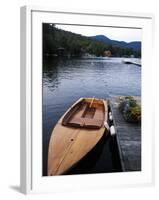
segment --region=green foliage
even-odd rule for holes
[[[44,23],[43,26],[43,55],[47,55],[45,54],[51,55],[55,54],[58,55],[58,49],[62,47],[63,49],[62,55],[67,56],[67,55],[74,56],[80,56],[84,54],[84,53],[88,53],[97,56],[103,56],[105,50],[110,50],[113,56],[122,56],[124,55],[129,56],[133,54],[137,57],[140,57],[140,52],[134,51],[133,49],[127,48],[123,48],[116,46],[106,44],[102,42],[97,41],[88,37],[66,31],[56,28],[54,24],[50,24]]]
[[[125,120],[129,122],[141,122],[141,106],[137,104],[136,100],[132,97],[125,97],[125,98],[121,100],[119,107],[119,108],[122,113]]]
[[[141,109],[139,105],[135,105],[137,106],[131,107],[127,110],[128,111],[123,113],[123,114],[126,121],[131,122],[140,122],[141,120]]]

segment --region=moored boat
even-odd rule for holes
[[[99,99],[93,98],[81,98],[71,106],[68,110],[60,119],[55,126],[52,132],[49,144],[48,155],[48,176],[57,175],[63,174],[80,160],[96,145],[103,135],[105,131],[104,123],[108,121],[108,104],[106,100]]]

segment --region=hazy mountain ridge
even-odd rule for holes
[[[98,41],[103,42],[107,44],[113,45],[126,48],[133,48],[135,50],[140,51],[141,49],[141,42],[139,41],[128,42],[115,40],[112,40],[107,37],[103,35],[95,35],[97,36],[93,36],[89,37],[91,38]]]

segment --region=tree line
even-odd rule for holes
[[[54,24],[43,23],[43,56],[48,55],[60,56],[58,55],[67,56],[81,56],[87,53],[92,55],[99,56],[103,56],[105,51],[111,51],[112,56],[117,57],[127,56],[134,55],[135,57],[139,57],[141,56],[141,52],[140,51],[136,51],[132,48],[125,48],[109,44],[104,43],[88,37],[84,36],[60,29],[56,28]]]

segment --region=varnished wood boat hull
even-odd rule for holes
[[[82,100],[82,98],[81,98],[64,114],[53,129],[49,144],[48,157],[48,176],[57,175],[63,174],[66,171],[70,168],[80,160],[96,145],[103,135],[105,131],[104,122],[100,129],[95,129],[82,128],[63,126],[62,123],[64,116],[69,112],[72,107]],[[104,107],[105,114],[105,118],[104,121],[107,121],[107,101],[103,100],[98,100],[103,103]],[[87,98],[88,101],[91,101],[91,98]]]

